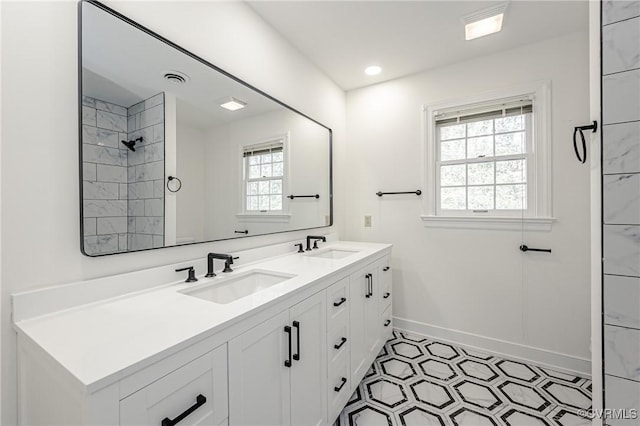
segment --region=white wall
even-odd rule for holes
[[[3,314],[3,304],[1,300],[2,288],[2,244],[0,243],[0,325],[2,324]],[[0,400],[1,402],[4,394],[2,387],[3,380],[2,367],[2,340],[1,336],[2,332],[0,326]],[[2,240],[2,234],[1,230],[2,226],[2,199],[0,195],[0,241]],[[1,180],[2,173],[2,161],[0,155],[0,193],[1,195],[2,179]],[[0,54],[0,81],[2,81],[2,58]],[[2,109],[2,88],[0,84],[0,112]],[[2,405],[0,402],[0,423],[2,420]],[[0,24],[2,21],[2,11],[3,9],[0,5]],[[0,46],[2,46],[2,33],[0,30]],[[2,127],[2,117],[0,113],[0,130]],[[0,154],[1,152],[1,141],[2,139],[0,134]]]
[[[97,258],[84,257],[80,252],[78,184],[77,61],[77,3],[73,1],[57,2],[2,2],[2,151],[1,178],[2,230],[2,425],[16,423],[16,377],[15,336],[10,323],[10,294],[21,290],[125,272],[204,256],[208,251],[225,252],[303,237],[308,232],[300,232]],[[344,93],[243,4],[238,2],[108,2],[112,7],[208,60],[333,128],[336,152],[334,157],[338,176],[344,163]],[[343,225],[344,208],[338,208],[335,222]],[[343,204],[344,196],[337,187],[336,206]]]
[[[328,130],[296,113],[282,109],[235,121],[211,126],[205,130],[187,124],[188,120],[178,119],[177,174],[183,182],[183,188],[176,194],[178,208],[177,219],[178,237],[195,237],[196,241],[230,238],[238,235],[233,232],[247,229],[250,235],[278,232],[288,229],[305,229],[328,223],[329,203]],[[284,208],[291,218],[272,220],[261,218],[239,216],[243,209],[242,151],[244,146],[257,144],[286,135],[290,139],[285,150],[288,184],[284,188],[285,194],[320,194],[320,199],[284,200]]]
[[[175,95],[167,91],[164,92],[165,108],[165,137],[164,144],[165,152],[164,156],[165,164],[165,176],[177,176],[177,101]],[[177,219],[177,193],[165,191],[164,215],[165,219],[165,224],[164,235],[165,245],[172,245],[176,244]]]
[[[206,172],[205,180],[208,193],[212,195],[205,200],[205,212],[217,212],[212,215],[207,214],[208,219],[204,224],[204,233],[206,238],[211,238],[215,235],[223,235],[225,239],[231,237],[235,226],[235,221],[237,198],[237,190],[229,183],[236,179],[235,170],[231,161],[232,154],[235,150],[229,142],[229,126],[215,126],[206,131],[205,155],[208,165]],[[228,179],[220,179],[220,176],[228,176]],[[225,236],[222,230],[227,233]]]
[[[412,320],[419,329],[468,344],[485,345],[492,349],[589,372],[590,297],[589,282],[589,168],[575,161],[571,139],[574,126],[589,121],[588,39],[586,32],[538,43],[353,91],[347,93],[347,156],[348,160],[346,237],[350,239],[393,243],[394,285],[394,317]],[[505,88],[513,85],[551,79],[552,99],[553,212],[557,220],[551,232],[526,232],[526,243],[533,247],[552,247],[552,255],[522,254],[518,249],[522,239],[522,232],[424,228],[419,217],[423,210],[422,200],[415,196],[377,198],[376,191],[406,191],[424,188],[422,164],[424,139],[421,106]],[[363,228],[363,215],[372,215],[373,228]]]
[[[329,174],[328,161],[329,151],[327,130],[299,115],[287,110],[280,110],[229,123],[228,144],[231,150],[227,159],[231,172],[227,187],[233,194],[242,194],[243,190],[241,153],[244,146],[256,144],[278,136],[288,135],[289,143],[285,148],[284,155],[286,160],[284,196],[291,194],[320,194],[320,199],[297,199],[293,201],[283,198],[283,208],[292,215],[287,221],[282,223],[244,217],[237,218],[235,214],[243,211],[243,199],[237,195],[234,212],[228,227],[235,226],[239,229],[248,229],[250,233],[266,233],[275,230],[291,228],[306,229],[326,223],[325,218],[329,213],[329,198],[328,188]]]
[[[205,203],[210,194],[205,185],[206,166],[205,147],[206,142],[204,130],[185,124],[182,120],[178,120],[177,129],[177,140],[181,142],[177,144],[177,163],[176,174],[182,182],[182,186],[176,194],[176,235],[178,239],[189,238],[193,241],[205,241],[204,229],[205,219]]]

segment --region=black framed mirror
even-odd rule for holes
[[[80,12],[79,48],[80,184],[81,251],[88,256],[99,256],[329,226],[333,223],[332,188],[332,130],[327,127],[98,2],[84,1],[79,4]]]

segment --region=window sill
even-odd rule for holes
[[[551,217],[528,218],[516,217],[469,217],[441,216],[421,215],[421,219],[425,227],[436,228],[482,229],[487,230],[511,230],[542,231],[551,231],[552,226],[556,219]]]
[[[291,214],[287,213],[278,214],[262,213],[264,214],[254,213],[239,213],[235,215],[239,219],[245,222],[264,223],[286,223],[290,222]]]

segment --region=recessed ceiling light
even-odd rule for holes
[[[247,103],[243,101],[233,97],[228,97],[230,98],[225,98],[220,105],[221,107],[231,111],[235,111],[246,107]]]
[[[485,9],[463,17],[463,21],[465,24],[465,39],[470,40],[491,34],[501,31],[505,12],[507,7],[508,3],[504,3]]]
[[[366,75],[372,76],[377,75],[381,73],[382,69],[381,67],[376,65],[371,65],[373,66],[368,66],[364,71]]]

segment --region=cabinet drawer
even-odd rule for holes
[[[183,416],[179,426],[198,425],[208,425],[217,426],[224,423],[227,416],[228,399],[226,366],[227,362],[226,344],[194,360],[127,397],[120,401],[120,425],[161,425],[164,419],[175,420]]]
[[[349,280],[346,278],[341,280],[330,286],[327,290],[327,314],[328,326],[331,327],[340,317],[344,317],[348,311],[349,303],[348,286]]]
[[[348,329],[349,331],[348,323],[345,323],[329,331],[327,340],[328,346],[328,354],[329,366],[343,353],[348,353],[350,345]]]
[[[328,411],[328,416],[329,424],[332,424],[342,410],[351,394],[350,390],[352,385],[349,381],[350,375],[348,360],[349,360],[348,353],[344,352],[338,358],[336,363],[329,368]]]

